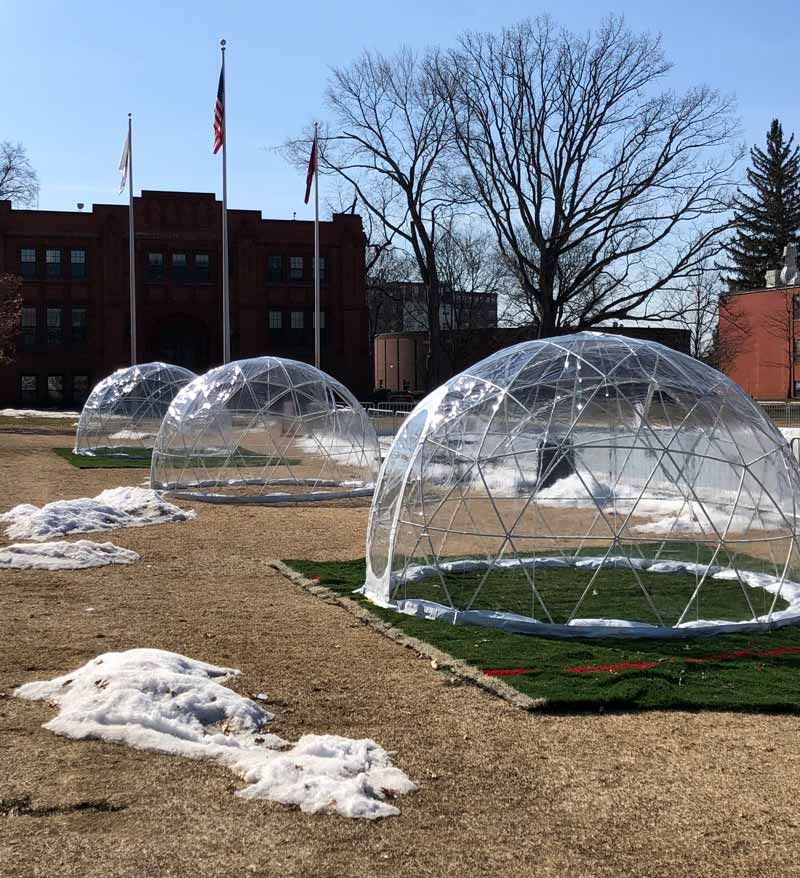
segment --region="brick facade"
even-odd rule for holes
[[[96,205],[88,212],[13,210],[9,202],[0,202],[0,271],[23,274],[24,310],[16,363],[0,370],[0,405],[79,407],[88,388],[115,369],[129,364],[130,340],[128,250],[128,208],[123,205]],[[221,362],[221,205],[212,194],[145,191],[134,200],[138,361],[164,360],[201,372]],[[313,223],[263,219],[258,211],[229,210],[231,329],[232,359],[269,354],[313,362]],[[360,216],[336,214],[331,222],[320,223],[322,334],[322,367],[360,396],[371,389],[363,234]]]
[[[722,299],[720,306],[719,327],[720,351],[723,371],[740,385],[755,399],[776,400],[800,397],[800,287],[773,287],[767,289],[730,293]]]

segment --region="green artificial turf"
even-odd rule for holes
[[[753,711],[800,711],[800,628],[794,626],[756,634],[728,634],[668,640],[602,638],[567,639],[507,633],[490,627],[461,626],[421,619],[376,607],[352,592],[364,583],[365,564],[364,559],[344,562],[286,561],[289,566],[308,577],[319,577],[320,583],[339,594],[359,600],[377,616],[414,637],[427,642],[483,670],[527,668],[527,673],[501,677],[506,683],[533,698],[545,699],[550,710],[643,709],[711,709]],[[547,581],[537,569],[537,587],[574,589],[569,569],[547,571]],[[566,669],[577,666],[615,665],[657,661],[656,667],[576,672]],[[672,574],[646,574],[645,583],[667,590]],[[706,618],[712,606],[724,610],[723,592],[713,593],[701,607]],[[629,571],[600,571],[608,579],[601,591],[616,577],[624,584]],[[787,650],[777,654],[745,655],[723,658],[738,651]],[[490,590],[501,587],[497,580],[507,574],[493,573],[487,580]],[[735,583],[724,583],[733,602],[740,591]],[[689,585],[676,576],[675,592],[684,594]],[[750,589],[752,600],[759,594],[759,589]],[[729,618],[735,618],[735,611],[729,606]],[[605,604],[613,608],[616,597]]]
[[[53,449],[56,454],[74,466],[81,469],[88,468],[138,468],[149,469],[151,464],[150,452],[140,449],[134,449],[138,457],[104,456],[95,455],[93,456],[77,455],[69,448],[58,447]]]

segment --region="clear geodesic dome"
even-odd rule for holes
[[[309,364],[276,357],[262,357],[233,362],[212,370],[190,383],[176,396],[162,424],[152,458],[151,485],[155,489],[172,491],[179,496],[221,502],[285,502],[371,495],[380,465],[380,452],[377,437],[362,406],[342,384]]]
[[[425,398],[405,421],[388,453],[373,500],[368,531],[365,595],[382,606],[456,623],[495,625],[509,630],[567,635],[681,635],[761,628],[800,621],[797,532],[800,472],[784,438],[740,387],[709,366],[655,343],[601,333],[584,333],[510,346],[463,372]]]
[[[185,368],[160,362],[151,362],[120,369],[98,383],[92,391],[82,409],[77,430],[74,453],[83,455],[148,457],[152,449],[164,416],[177,392],[197,376]]]

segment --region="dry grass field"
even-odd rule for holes
[[[470,685],[453,685],[428,662],[269,570],[264,562],[274,558],[342,559],[362,556],[367,504],[286,508],[186,506],[199,511],[195,521],[97,535],[142,554],[136,565],[69,572],[0,572],[0,800],[30,800],[0,819],[0,874],[3,878],[149,876],[450,876],[782,876],[800,874],[800,717],[697,713],[563,715],[527,714]],[[234,797],[237,779],[222,767],[94,741],[69,741],[40,728],[53,709],[10,697],[16,684],[60,675],[104,651],[153,646],[243,670],[231,686],[242,693],[268,692],[276,720],[272,730],[285,737],[327,732],[376,739],[420,786],[417,793],[398,800],[401,816],[373,823],[328,816],[310,817],[269,802],[248,802]],[[103,488],[143,482],[146,470],[76,470],[50,450],[69,441],[25,424],[0,430],[0,512],[17,503],[96,495]]]

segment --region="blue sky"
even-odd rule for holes
[[[667,53],[675,65],[669,84],[676,89],[703,82],[738,97],[744,141],[762,143],[771,118],[778,116],[787,131],[800,131],[800,60],[794,3],[772,0],[760,3],[672,0],[660,3],[636,2],[607,5],[569,0],[541,7],[519,0],[406,0],[402,3],[353,1],[346,3],[309,0],[293,3],[143,1],[127,4],[78,0],[74,3],[1,0],[4,35],[1,66],[5,88],[0,139],[22,140],[41,179],[40,208],[74,209],[76,203],[126,202],[117,192],[117,167],[129,111],[134,112],[135,188],[221,192],[221,161],[211,155],[213,106],[219,69],[218,38],[228,39],[228,141],[229,207],[259,209],[268,218],[311,218],[311,206],[302,205],[303,177],[269,150],[324,112],[322,99],[328,67],[349,62],[364,46],[390,52],[402,43],[421,48],[433,42],[447,47],[463,29],[496,30],[525,16],[549,11],[559,22],[578,32],[591,27],[608,11],[623,12],[633,29],[662,32]]]

